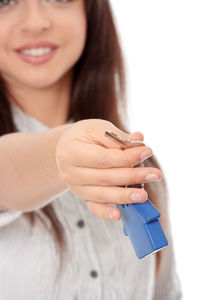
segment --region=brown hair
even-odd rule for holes
[[[69,110],[69,119],[73,118],[74,122],[84,119],[97,118],[108,120],[125,132],[130,133],[123,121],[128,119],[127,110],[125,68],[118,35],[114,21],[110,5],[109,0],[85,0],[85,4],[87,20],[87,38],[84,50],[79,60],[74,67],[74,73],[71,92],[71,98]],[[17,131],[12,116],[9,100],[9,93],[4,80],[0,76],[0,135],[15,132]],[[55,244],[60,250],[60,267],[63,261],[66,248],[65,231],[51,203],[40,209],[43,214],[51,223],[51,232],[55,240]],[[167,223],[167,212],[166,207],[167,193],[165,180],[163,175],[163,181],[145,184],[145,189],[148,193],[150,200],[154,203],[161,213],[162,217],[160,219],[162,225],[165,230]],[[145,167],[154,167],[158,168],[163,172],[159,164],[154,155],[143,162]],[[45,225],[45,222],[36,211],[33,212],[25,212],[24,214],[34,225],[36,216],[40,218]],[[160,258],[160,251],[155,255]]]

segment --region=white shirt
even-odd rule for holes
[[[73,194],[70,190],[66,190],[55,198],[52,203],[66,230],[68,258],[61,278],[58,283],[54,281],[57,262],[57,254],[52,237],[38,219],[36,226],[32,227],[20,211],[0,211],[0,300],[135,300],[176,300],[181,299],[181,292],[180,283],[176,273],[174,253],[170,226],[166,233],[169,244],[163,251],[162,271],[160,276],[155,281],[155,254],[142,259],[137,259],[132,245],[128,237],[124,235],[122,220],[116,221],[105,220],[96,216],[89,211],[85,203]],[[15,124],[20,132],[25,132],[49,130],[47,126],[25,113],[19,107],[11,105]]]

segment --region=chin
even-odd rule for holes
[[[18,76],[18,83],[19,81],[21,85],[26,86],[28,87],[37,89],[37,88],[41,89],[42,88],[46,88],[51,86],[57,83],[63,76],[64,75],[59,76],[55,76],[55,73],[54,76],[50,76],[50,74],[47,75],[43,74],[44,75],[37,74],[37,76],[28,76],[28,74],[26,78],[21,78],[21,80]]]

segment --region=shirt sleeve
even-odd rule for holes
[[[163,251],[163,256],[161,260],[160,271],[160,272],[155,282],[155,287],[153,300],[158,300],[162,299],[167,300],[179,300],[183,298],[181,284],[178,275],[176,271],[176,265],[174,249],[173,240],[171,230],[170,222],[169,220],[167,231],[165,232],[168,240],[168,246],[164,249],[160,251]]]
[[[22,215],[22,211],[17,211],[7,210],[3,210],[5,211],[0,211],[0,228],[7,225],[12,222],[16,220],[16,219]]]

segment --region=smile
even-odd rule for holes
[[[41,64],[46,62],[52,59],[56,53],[58,48],[51,48],[48,47],[44,48],[37,48],[27,49],[15,51],[18,55],[20,58],[29,63],[34,64]]]

